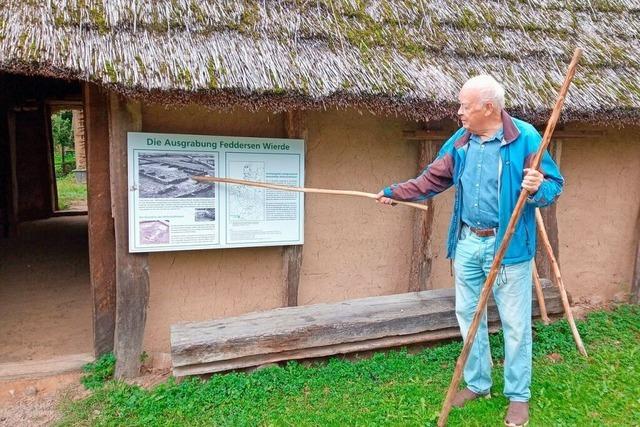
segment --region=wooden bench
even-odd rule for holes
[[[455,315],[453,288],[426,291],[357,299],[334,303],[281,308],[210,321],[174,324],[171,328],[171,350],[174,376],[178,377],[210,373],[255,366],[279,361],[319,357],[420,343],[460,336]],[[548,282],[543,280],[546,307],[549,314],[562,314],[562,305],[557,289]],[[491,298],[488,313],[489,323],[495,328],[499,319],[495,303]],[[533,292],[533,316],[539,316],[538,306]]]

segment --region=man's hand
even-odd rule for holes
[[[384,196],[384,192],[382,191],[380,191],[380,192],[376,194],[376,203],[386,204],[389,205],[393,205],[395,204],[394,200]]]
[[[524,170],[525,174],[523,178],[522,187],[527,190],[531,195],[537,192],[540,186],[543,181],[544,177],[539,171],[531,168],[525,168]]]

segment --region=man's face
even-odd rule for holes
[[[486,122],[492,111],[492,104],[487,102],[483,103],[481,100],[480,91],[476,88],[463,88],[459,94],[459,98],[460,106],[458,111],[458,115],[464,128],[473,133],[477,133],[486,127]]]

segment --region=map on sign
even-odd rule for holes
[[[265,190],[260,188],[251,187],[242,185],[228,185],[228,202],[230,219],[244,221],[264,221],[265,217]],[[265,166],[264,162],[252,161],[230,161],[227,175],[231,178],[240,179],[250,181],[265,182]]]

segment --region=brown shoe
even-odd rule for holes
[[[512,427],[526,427],[529,423],[529,407],[528,402],[521,402],[511,401],[508,408],[507,414],[504,421],[505,426]]]
[[[474,392],[467,388],[465,388],[457,392],[454,397],[452,401],[452,406],[459,408],[463,407],[468,401],[474,400],[479,398],[490,399],[490,393],[484,394],[478,394]]]

